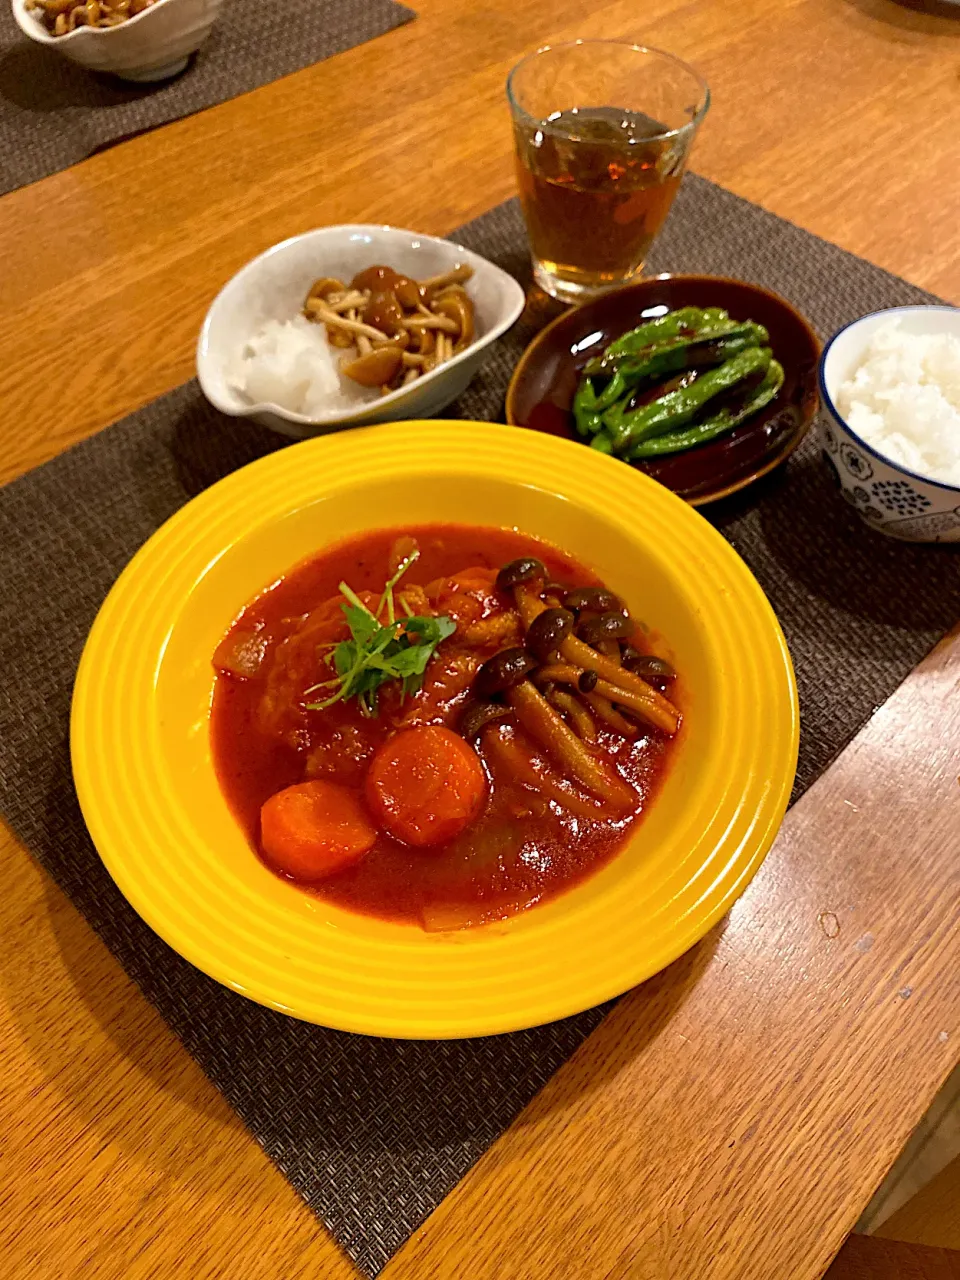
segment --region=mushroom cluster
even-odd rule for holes
[[[470,344],[474,336],[474,306],[464,286],[474,273],[471,267],[459,263],[445,273],[423,281],[416,281],[387,266],[374,265],[358,273],[348,284],[331,277],[320,278],[311,286],[304,303],[303,313],[308,320],[325,325],[328,342],[334,347],[353,350],[340,361],[343,374],[359,384],[388,394],[442,365]]]
[[[520,558],[502,567],[495,582],[499,591],[512,599],[523,629],[523,644],[499,650],[479,668],[459,728],[465,738],[482,741],[482,747],[527,784],[570,806],[570,796],[561,785],[564,779],[625,813],[636,802],[636,795],[599,748],[600,728],[622,738],[633,739],[642,725],[672,737],[680,726],[680,712],[664,693],[677,675],[667,660],[638,650],[631,642],[636,630],[621,599],[604,587],[568,587],[549,580],[544,564],[535,558]],[[543,749],[560,775],[534,767],[517,738],[499,736],[499,729],[513,721],[535,746]]]
[[[49,32],[56,36],[66,35],[82,25],[98,28],[106,28],[122,24],[152,5],[155,0],[27,0],[26,9],[36,14]]]

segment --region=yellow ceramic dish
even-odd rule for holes
[[[437,421],[377,427],[319,438],[273,454],[228,477],[188,504],[156,533],[122,573],[95,622],[77,675],[72,722],[73,769],[84,816],[106,867],[132,905],[167,942],[201,970],[246,996],[303,1019],[359,1033],[416,1038],[464,1037],[529,1027],[596,1005],[653,975],[702,937],[744,889],[773,841],[790,794],[797,756],[798,712],[792,666],[781,630],[760,588],[729,544],[687,504],[648,478],[579,445],[502,426]],[[272,875],[253,854],[226,806],[212,767],[209,734],[213,649],[244,603],[316,549],[352,533],[416,520],[515,526],[558,544],[592,567],[665,642],[665,652],[682,674],[686,717],[665,785],[626,849],[596,875],[558,899],[499,925],[436,935],[350,913],[309,896]]]

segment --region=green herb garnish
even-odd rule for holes
[[[402,698],[421,689],[426,667],[440,643],[455,631],[456,623],[448,616],[431,617],[412,615],[402,598],[400,603],[407,617],[397,620],[393,589],[407,570],[420,555],[415,551],[402,562],[385,587],[376,611],[369,610],[345,581],[338,586],[348,603],[341,606],[352,638],[339,643],[322,656],[337,672],[335,677],[312,686],[303,692],[305,697],[322,690],[334,688],[334,692],[323,700],[304,704],[310,710],[322,710],[342,700],[357,697],[362,715],[369,718],[378,715],[378,695],[381,684],[396,680],[402,682]],[[385,609],[387,614],[386,625],[378,621]]]

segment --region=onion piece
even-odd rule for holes
[[[268,637],[261,631],[231,631],[218,645],[213,655],[212,663],[216,670],[245,679],[255,676],[259,671],[267,651]]]

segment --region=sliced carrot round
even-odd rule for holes
[[[368,772],[365,793],[370,810],[390,834],[410,845],[421,847],[443,844],[460,834],[479,814],[484,802],[487,786],[486,777],[477,754],[459,734],[440,726],[422,726],[402,731],[380,747],[373,759]]]
[[[376,840],[377,832],[366,811],[359,795],[345,787],[323,780],[313,780],[291,786],[273,795],[261,808],[261,847],[266,858],[279,870],[299,880],[319,880],[358,861],[371,849]]]

